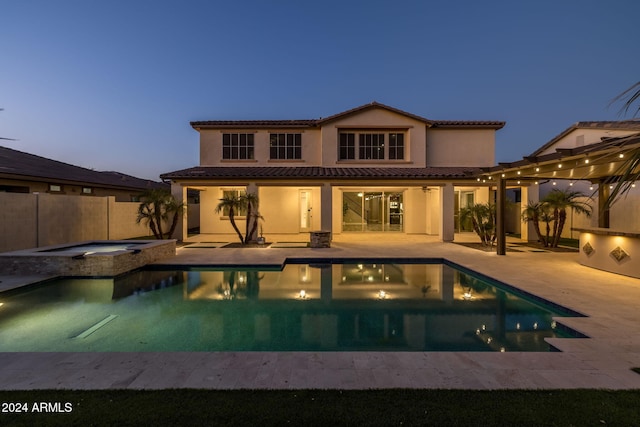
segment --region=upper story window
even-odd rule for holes
[[[400,160],[404,159],[404,133],[389,133],[389,160]]]
[[[355,132],[340,132],[338,144],[338,159],[341,160],[405,160],[405,134],[401,132],[383,132],[357,131]]]
[[[339,133],[339,160],[351,160],[355,159],[355,133]]]
[[[270,134],[270,159],[301,159],[301,134],[298,133],[294,134],[289,134],[280,133],[276,134]]]
[[[229,134],[225,133],[223,136],[223,159],[229,159],[254,160],[254,134],[248,133],[235,133]]]
[[[361,133],[359,136],[359,158],[364,160],[377,159],[385,159],[384,144],[385,134],[375,134]]]
[[[85,194],[93,194],[93,188],[91,187],[82,187],[82,193]]]

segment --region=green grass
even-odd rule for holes
[[[517,390],[483,391],[449,390],[396,390],[348,391],[306,390],[284,391],[256,391],[244,390],[222,391],[186,390],[141,391],[122,390],[100,391],[26,391],[0,392],[0,403],[25,402],[30,409],[37,402],[70,403],[71,413],[37,413],[15,414],[0,413],[0,426],[64,426],[75,425],[92,426],[115,425],[119,426],[148,425],[155,427],[181,425],[265,426],[332,426],[339,425],[362,426],[424,425],[429,426],[600,426],[604,425],[627,426],[640,425],[640,391],[566,390],[527,391]]]

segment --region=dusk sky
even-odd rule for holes
[[[17,141],[0,141],[0,145],[97,170],[114,170],[158,181],[159,174],[198,165],[198,133],[190,127],[189,121],[227,119],[308,119],[324,117],[374,101],[434,120],[506,120],[506,127],[497,132],[497,161],[517,161],[579,120],[620,120],[628,117],[619,114],[620,104],[609,106],[610,100],[640,79],[640,0],[434,1],[304,1],[204,1],[118,0],[102,1],[0,0],[0,135]]]

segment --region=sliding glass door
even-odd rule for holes
[[[392,231],[403,232],[404,219],[403,192],[377,192],[357,191],[349,192],[345,191],[343,194],[343,231],[372,232],[381,232]]]

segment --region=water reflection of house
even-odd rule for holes
[[[496,345],[512,349],[537,347],[545,349],[544,337],[552,335],[550,315],[542,310],[537,310],[520,300],[508,297],[491,286],[441,264],[335,264],[317,268],[306,265],[287,264],[282,271],[264,271],[259,273],[259,294],[249,295],[246,291],[250,275],[257,272],[249,270],[201,271],[190,273],[188,291],[185,296],[190,301],[218,301],[215,311],[217,336],[220,340],[239,334],[233,328],[244,328],[246,347],[269,345],[285,340],[297,342],[299,346],[327,350],[341,348],[394,348],[400,351],[409,350],[476,348],[486,350]],[[259,305],[250,302],[256,299],[261,300]],[[235,286],[228,286],[231,278]]]

